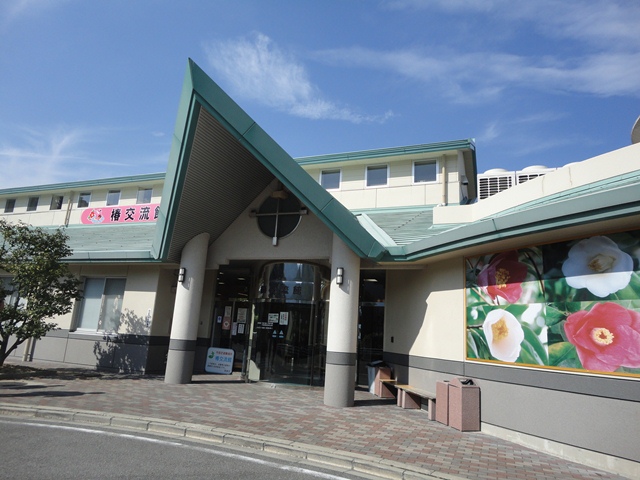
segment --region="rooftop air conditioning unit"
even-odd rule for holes
[[[554,168],[549,168],[545,166],[540,165],[536,165],[527,167],[520,171],[516,171],[516,176],[517,184],[521,184],[527,181],[544,175],[557,169]]]
[[[515,185],[516,179],[515,172],[498,168],[489,170],[477,176],[478,188],[478,196],[479,200],[485,199],[502,191],[510,188]]]

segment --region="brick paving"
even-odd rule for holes
[[[192,383],[187,385],[166,385],[161,376],[132,376],[96,373],[59,367],[54,375],[0,380],[0,403],[36,407],[54,407],[147,417],[192,423],[333,449],[432,471],[434,477],[446,478],[452,476],[470,479],[618,479],[622,477],[557,458],[478,432],[462,432],[428,419],[424,411],[399,409],[393,401],[380,399],[365,391],[356,391],[355,407],[341,409],[324,406],[322,388],[271,386],[267,384],[245,383],[235,376],[194,375]]]

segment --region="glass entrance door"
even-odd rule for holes
[[[305,385],[323,385],[326,351],[326,320],[324,304],[322,297],[323,289],[327,284],[318,266],[300,263],[268,264],[263,271],[259,296],[254,305],[254,319],[251,344],[250,364],[248,374],[250,380]]]

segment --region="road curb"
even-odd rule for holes
[[[390,462],[379,458],[296,442],[271,438],[243,432],[163,419],[54,407],[29,406],[6,403],[0,403],[0,417],[38,418],[87,425],[108,426],[119,429],[141,431],[173,437],[191,439],[216,444],[224,444],[245,449],[263,451],[267,453],[290,457],[320,466],[336,468],[393,480],[465,480],[464,478],[395,462]]]

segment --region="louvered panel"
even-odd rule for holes
[[[200,232],[209,232],[212,241],[219,237],[228,227],[268,185],[275,177],[204,109],[201,109],[189,159],[182,196],[180,202],[169,256],[171,260],[179,261],[183,245]]]

